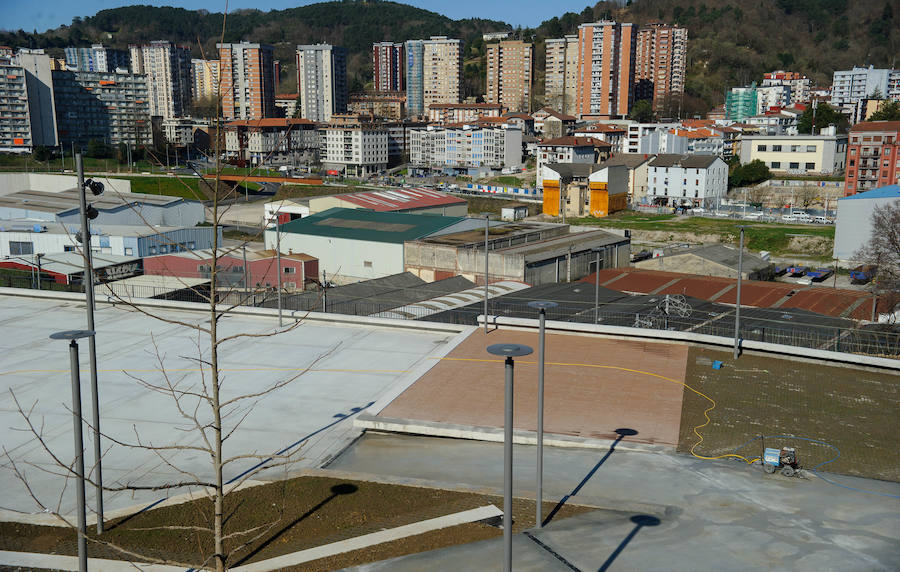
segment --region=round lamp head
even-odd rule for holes
[[[525,345],[509,343],[501,343],[488,346],[487,351],[494,355],[509,357],[517,357],[532,354],[534,350],[530,347]]]
[[[94,336],[95,332],[92,330],[67,330],[54,333],[50,335],[50,339],[65,340],[71,340]]]
[[[537,309],[542,310],[550,309],[558,306],[558,303],[550,301],[541,300],[537,301],[531,301],[527,303],[528,307]]]

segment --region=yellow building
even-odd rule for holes
[[[544,165],[542,173],[543,181],[543,213],[552,216],[559,216],[562,210],[562,217],[604,217],[614,212],[627,208],[628,169],[622,165],[606,166],[595,164],[567,163]]]

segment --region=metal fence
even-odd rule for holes
[[[852,324],[850,320],[840,319],[781,309],[777,313],[788,317],[782,319],[767,317],[769,310],[749,308],[745,317],[742,310],[740,339],[849,353],[895,357],[900,356],[900,334],[886,325],[874,324],[860,328],[834,324]],[[582,301],[558,300],[558,307],[547,310],[547,320],[687,332],[734,338],[734,309],[718,314],[693,310],[683,305],[668,313],[644,307],[629,311],[614,311]],[[454,308],[442,306],[432,300],[410,303],[401,300],[356,298],[343,296],[336,290],[282,294],[282,308],[287,312],[318,312],[415,320],[468,325],[476,325],[478,316],[483,315],[483,305],[479,303]],[[149,286],[129,286],[126,292],[113,283],[98,285],[96,292],[124,300],[146,298],[208,303],[210,290],[201,288],[172,289]],[[278,308],[277,292],[271,289],[244,292],[239,290],[219,291],[217,302],[227,305]],[[506,301],[501,297],[490,300],[489,315],[507,317],[537,317],[537,313],[522,298]],[[31,288],[35,285],[29,276],[0,275],[0,287]],[[44,290],[83,292],[83,286],[60,284],[45,280],[41,283]]]

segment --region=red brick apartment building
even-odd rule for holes
[[[900,183],[900,121],[873,121],[858,123],[851,128],[848,144],[844,195],[849,196],[875,188]]]

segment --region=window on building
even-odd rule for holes
[[[770,168],[779,169],[781,168],[781,162],[772,161],[770,165]]]
[[[64,252],[74,252],[75,250],[75,246],[73,245],[65,245],[64,248]]]
[[[790,162],[789,165],[789,169],[799,169],[799,162]]]
[[[807,145],[806,148],[806,152],[815,152],[816,150],[816,146],[814,145]]]
[[[849,161],[849,165],[850,167],[855,166],[855,159],[850,159]]]
[[[775,152],[781,152],[782,150],[782,145],[773,145],[772,147],[772,151]]]
[[[127,256],[132,256],[133,254],[133,248],[129,247],[125,247],[124,250],[124,254]]]
[[[805,169],[808,170],[814,170],[815,168],[815,163],[813,162],[806,162],[805,165]]]
[[[17,241],[10,241],[9,243],[10,255],[30,255],[34,253],[33,242]]]
[[[294,267],[284,267],[283,271],[284,271],[285,274],[292,274],[296,273],[296,268]]]
[[[758,145],[757,147],[757,151],[760,152],[766,152],[767,150],[767,145]]]

